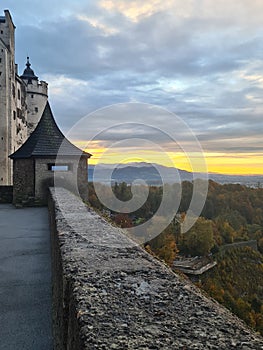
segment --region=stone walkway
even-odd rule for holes
[[[16,209],[10,205],[0,205],[0,350],[14,350],[18,349],[35,350],[49,350],[53,349],[52,342],[51,307],[51,277],[50,254],[50,239],[48,217],[48,213],[46,208],[32,208]]]

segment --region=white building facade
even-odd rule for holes
[[[9,10],[4,10],[4,16],[0,16],[0,186],[7,185],[12,185],[13,179],[13,169],[12,160],[7,157],[16,151],[26,140],[35,128],[41,117],[48,98],[48,85],[45,81],[40,81],[32,69],[28,57],[27,59],[26,68],[21,76],[18,75],[18,68],[15,62],[15,28]]]

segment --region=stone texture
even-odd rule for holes
[[[64,187],[77,194],[81,193],[83,200],[87,201],[88,193],[87,170],[87,161],[86,157],[80,157],[80,160],[76,157],[68,157],[63,159],[52,157],[48,158],[43,157],[39,158],[17,159],[14,160],[14,175],[13,198],[13,204],[17,206],[33,206],[46,205],[48,196],[48,188],[59,185]],[[70,166],[70,171],[63,171],[55,172],[49,169],[49,164],[66,164]]]
[[[198,349],[250,349],[256,350],[263,349],[263,339],[245,326],[240,320],[219,304],[207,298],[189,282],[182,279],[168,268],[148,254],[128,238],[122,230],[112,226],[91,210],[84,206],[78,198],[64,189],[51,189],[50,210],[52,239],[54,322],[55,349],[116,349],[120,350],[129,349]]]
[[[30,158],[28,159],[19,159],[14,162],[13,167],[14,176],[13,195],[13,204],[19,204],[29,200],[29,198],[34,197],[35,177],[35,170],[34,159]]]
[[[3,204],[12,203],[13,197],[13,187],[11,186],[0,186],[0,204]]]

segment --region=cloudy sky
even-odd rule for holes
[[[9,8],[16,26],[16,58],[21,74],[28,54],[36,74],[49,83],[49,97],[57,122],[65,134],[73,127],[72,137],[80,143],[86,142],[90,131],[94,135],[109,127],[111,132],[101,132],[89,145],[89,150],[94,154],[93,161],[97,161],[101,153],[109,147],[114,148],[114,157],[106,156],[109,162],[117,161],[117,153],[124,149],[130,158],[139,141],[132,142],[133,136],[147,141],[144,151],[148,150],[148,160],[155,161],[153,155],[160,145],[176,162],[176,166],[190,169],[186,162],[180,161],[180,152],[191,138],[186,135],[188,128],[177,129],[177,135],[159,136],[171,129],[175,133],[178,118],[182,119],[199,140],[205,155],[209,171],[228,173],[254,173],[263,174],[263,121],[262,114],[263,92],[263,0],[151,0],[147,1],[135,0],[71,0],[38,2],[30,0],[1,0],[2,10]],[[112,104],[125,104],[115,108],[104,109],[84,119],[84,125],[77,121],[88,114]],[[132,159],[143,160],[143,142]],[[148,124],[159,129],[159,134],[150,132]],[[120,147],[119,141],[126,138],[131,141]],[[112,130],[113,124],[126,123],[124,128],[120,126]],[[148,134],[156,134],[148,143]],[[150,142],[155,142],[157,146],[150,149]],[[159,163],[166,163],[159,154]],[[158,106],[152,115],[153,108],[149,104]],[[137,103],[127,105],[128,101]],[[140,103],[144,104],[139,112]]]

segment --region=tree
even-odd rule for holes
[[[114,220],[116,223],[118,225],[123,228],[129,228],[133,226],[132,223],[132,221],[127,214],[121,213],[116,215]]]
[[[180,248],[186,253],[195,256],[195,255],[202,256],[208,255],[210,253],[211,249],[214,245],[214,241],[212,225],[211,221],[200,217],[196,222],[192,228],[182,236],[182,240]]]
[[[156,238],[154,234],[159,232],[163,226],[163,224],[165,228],[166,220],[162,217],[154,217],[153,222],[149,227],[147,231],[148,236],[151,240],[148,243],[152,252],[153,252],[161,259],[165,261],[168,265],[172,265],[172,264],[175,259],[178,252],[175,237],[173,224],[168,225]],[[155,237],[154,238],[151,239],[151,237]]]
[[[225,242],[229,244],[229,243],[233,243],[234,239],[235,232],[234,230],[227,221],[225,221],[222,226],[222,232],[221,232],[223,239],[224,237]]]
[[[259,251],[263,254],[263,237],[259,239],[258,242],[258,247]]]

